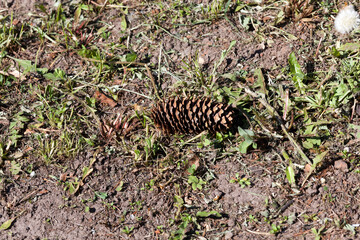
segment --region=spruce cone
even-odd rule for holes
[[[197,133],[207,130],[213,133],[219,131],[224,131],[228,129],[232,126],[235,116],[234,109],[227,105],[217,103],[207,98],[184,98],[174,97],[176,98],[171,98],[164,102],[157,103],[152,109],[151,117],[153,120],[157,128],[161,129],[166,134],[171,134],[178,133],[182,134]]]

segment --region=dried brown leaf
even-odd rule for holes
[[[111,98],[107,96],[103,93],[99,91],[96,91],[94,94],[94,98],[100,102],[101,103],[107,105],[111,107],[113,107],[117,106],[117,103]]]

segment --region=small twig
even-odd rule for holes
[[[172,37],[180,41],[187,43],[189,43],[189,41],[186,37],[185,39],[187,40],[185,40],[171,33],[164,28],[156,24],[143,24],[143,26],[152,26],[160,29]]]
[[[185,142],[184,142],[180,145],[183,146],[201,137],[206,131],[204,131],[200,133],[194,137],[190,139]]]
[[[132,6],[118,5],[107,4],[108,1],[107,1],[103,4],[99,4],[95,1],[91,1],[92,4],[99,7],[115,8],[127,8],[132,9],[143,6],[139,4],[139,5]]]
[[[319,52],[319,51],[323,38],[321,37],[319,41],[318,46],[315,53],[315,58],[316,58]]]
[[[108,0],[106,0],[102,6],[99,12],[99,14],[102,13],[108,2]]]
[[[294,203],[294,200],[292,199],[290,200],[289,200],[280,208],[278,210],[275,216],[274,216],[275,218],[279,216],[281,214],[289,207]]]
[[[144,66],[148,65],[146,63],[136,62],[120,61],[112,61],[100,60],[94,59],[83,57],[82,58],[83,60],[92,61],[90,62],[106,63],[118,64],[127,65],[135,65]]]
[[[145,67],[147,71],[149,77],[152,83],[153,88],[156,96],[160,101],[161,99],[158,93],[154,77],[153,76],[149,67],[147,66],[149,65],[145,65]]]
[[[354,98],[354,103],[352,107],[352,112],[351,116],[350,121],[352,121],[355,113],[356,111],[356,106],[358,102],[356,98]]]
[[[245,230],[253,234],[261,235],[270,236],[275,236],[273,234],[266,232],[258,232],[247,229]]]
[[[283,116],[283,120],[286,120],[287,114],[289,103],[289,91],[290,90],[286,89],[285,94],[285,103]]]
[[[39,191],[41,190],[37,189],[31,192],[21,199],[14,204],[14,207],[25,201],[26,201],[31,198],[38,192],[41,192]]]
[[[133,91],[128,89],[122,88],[118,88],[117,90],[129,92],[135,94],[136,94],[145,98],[150,99],[154,99],[151,97],[138,92]]]
[[[332,65],[329,69],[328,74],[326,76],[321,82],[318,86],[317,89],[320,89],[323,84],[332,77],[332,75],[334,71],[334,66],[336,65]]]
[[[302,158],[304,160],[310,164],[312,164],[312,163],[291,135],[287,130],[281,118],[281,117],[271,105],[267,103],[266,99],[262,97],[258,94],[252,91],[247,87],[243,85],[240,83],[238,83],[239,86],[244,89],[246,93],[250,95],[256,99],[266,107],[268,111],[272,116],[276,118],[276,119],[280,125],[282,130],[287,137],[298,152]]]

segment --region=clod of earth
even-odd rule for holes
[[[230,129],[233,125],[235,117],[235,110],[230,106],[215,102],[207,98],[185,98],[178,97],[174,98],[170,98],[166,101],[157,103],[151,110],[151,116],[157,128],[161,129],[165,134],[184,133],[186,134],[191,133],[198,133],[208,129],[209,132],[224,131]]]

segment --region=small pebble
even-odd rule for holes
[[[346,162],[342,160],[337,160],[339,161],[335,161],[334,165],[335,169],[338,169],[344,172],[348,172],[348,166]]]
[[[230,218],[232,219],[229,219],[227,223],[229,227],[234,227],[236,223],[234,219]]]
[[[198,63],[202,65],[205,64],[205,59],[204,58],[199,56],[198,61]]]
[[[307,173],[309,173],[311,170],[311,165],[310,164],[306,164],[305,167],[304,171]]]
[[[227,232],[225,235],[225,239],[231,239],[233,237],[233,233],[231,232]]]

